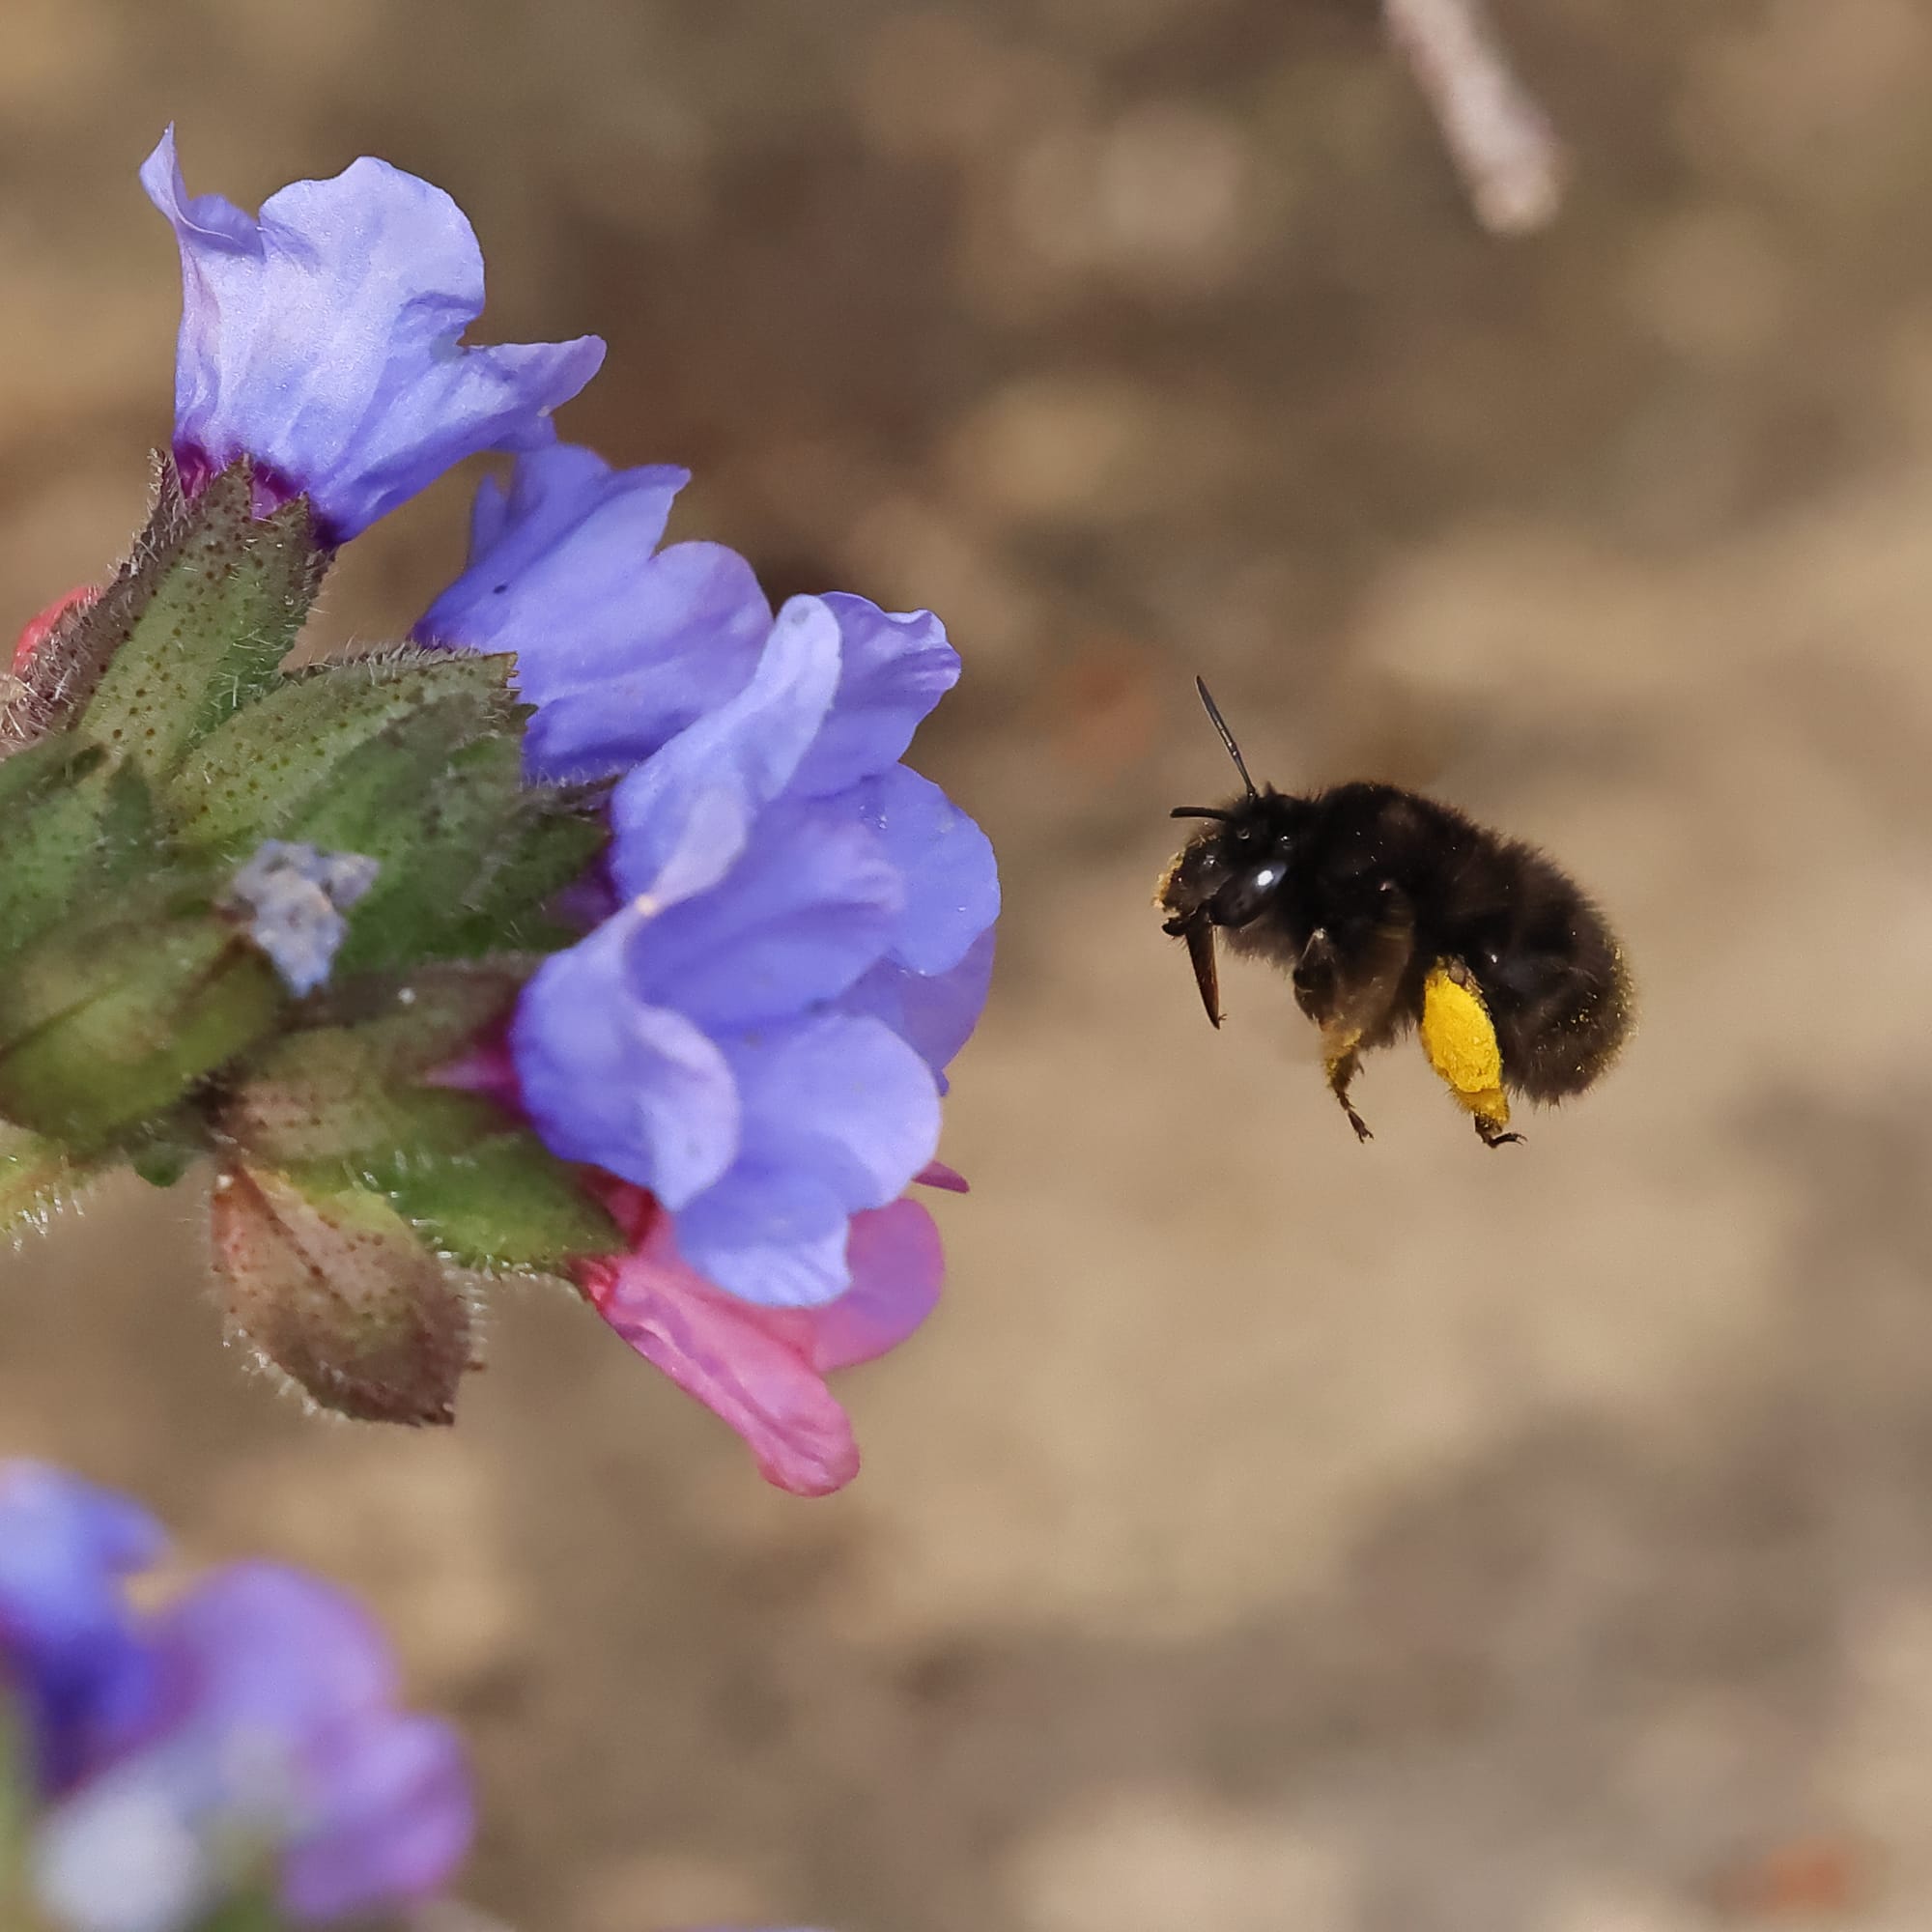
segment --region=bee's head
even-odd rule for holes
[[[1176,858],[1161,882],[1155,902],[1166,915],[1164,930],[1185,941],[1207,1016],[1217,1027],[1221,1025],[1214,929],[1243,926],[1259,919],[1288,878],[1296,833],[1305,804],[1254,783],[1236,742],[1203,680],[1196,678],[1197,693],[1243,781],[1244,795],[1222,807],[1179,807],[1170,815],[1208,820]]]
[[[1177,918],[1199,917],[1215,926],[1239,927],[1257,919],[1286,880],[1294,851],[1303,805],[1267,787],[1222,807],[1177,807],[1171,815],[1210,821],[1183,849],[1169,876],[1163,903]]]
[[[1287,877],[1301,806],[1272,789],[1256,787],[1236,743],[1204,681],[1196,677],[1197,695],[1243,781],[1245,794],[1222,807],[1178,807],[1170,816],[1207,819],[1212,828],[1197,835],[1179,857],[1163,884],[1161,903],[1171,916],[1168,930],[1178,932],[1187,923],[1239,928],[1257,919]]]

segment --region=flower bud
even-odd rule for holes
[[[229,923],[205,904],[180,907],[157,895],[140,896],[112,921],[81,920],[58,926],[0,971],[0,1117],[84,1152],[102,1149],[122,1133],[174,1106],[202,1079],[272,1031],[289,1007],[289,997],[270,963]]]
[[[304,1188],[284,1175],[234,1163],[217,1174],[212,1214],[216,1270],[231,1326],[322,1406],[357,1419],[442,1425],[453,1420],[456,1386],[473,1359],[470,1302],[403,1218],[380,1195],[353,1186]]]
[[[83,718],[88,738],[156,776],[174,762],[184,749],[273,680],[307,614],[331,553],[317,541],[308,505],[297,500],[259,520],[251,514],[255,475],[245,460],[229,467],[188,504],[168,459],[160,458],[151,521],[112,582],[96,598],[69,609],[15,669],[19,687],[5,721],[6,735],[24,741]]]

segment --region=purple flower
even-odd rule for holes
[[[620,879],[652,876],[683,837],[697,801],[730,799],[737,815],[748,818],[783,796],[801,800],[841,800],[858,810],[860,785],[892,773],[922,721],[959,676],[959,660],[931,612],[891,615],[858,596],[793,598],[773,627],[754,675],[739,694],[648,760],[619,787],[614,809]],[[971,910],[983,927],[996,908],[976,900]]]
[[[949,1090],[945,1069],[964,1046],[978,1023],[989,990],[994,954],[994,934],[990,926],[979,934],[954,965],[931,974],[920,973],[889,953],[857,980],[839,1000],[841,1010],[876,1016],[907,1041],[930,1066],[942,1094]]]
[[[0,1675],[33,1719],[45,1809],[32,1844],[36,1885],[47,1909],[77,1932],[173,1932],[217,1904],[231,1884],[270,1876],[290,1918],[318,1925],[426,1897],[446,1880],[469,1841],[471,1805],[458,1744],[445,1725],[396,1709],[394,1670],[379,1631],[341,1594],[291,1569],[243,1563],[213,1573],[167,1606],[139,1617],[128,1607],[122,1578],[158,1554],[157,1529],[133,1506],[57,1472],[16,1464],[0,1477]]]
[[[556,781],[601,778],[626,771],[737,692],[751,675],[772,622],[771,609],[745,559],[717,543],[684,542],[659,550],[673,497],[689,479],[687,471],[658,466],[616,471],[589,449],[558,443],[520,456],[508,491],[487,478],[476,495],[469,567],[425,613],[413,634],[420,642],[517,653],[519,693],[538,709],[526,736],[526,765],[533,778]]]
[[[306,494],[327,540],[344,543],[471,453],[530,446],[550,439],[549,412],[577,393],[601,365],[604,344],[589,336],[569,343],[464,348],[459,338],[483,308],[483,262],[469,224],[445,192],[368,156],[327,181],[296,183],[271,195],[256,219],[217,195],[189,197],[176,160],[171,128],[141,170],[142,185],[175,230],[184,268],[184,310],[177,355],[175,454],[188,490],[244,454],[266,474],[267,504]]]
[[[847,1291],[852,1217],[895,1202],[930,1160],[939,1136],[939,1072],[970,1030],[985,989],[999,882],[985,836],[932,784],[895,763],[923,717],[957,675],[957,660],[930,614],[892,618],[858,597],[794,598],[778,616],[756,672],[737,696],[687,728],[617,786],[610,870],[626,902],[586,940],[545,962],[522,999],[511,1039],[524,1103],[553,1150],[646,1188],[673,1217],[676,1253],[703,1277],[744,1299],[772,1306],[822,1305]]]
[[[0,1466],[0,1674],[23,1708],[37,1775],[46,1790],[65,1788],[98,1754],[105,1739],[132,1719],[147,1694],[152,1659],[136,1637],[122,1587],[124,1577],[151,1566],[163,1548],[162,1531],[139,1507],[56,1468],[24,1462]]]

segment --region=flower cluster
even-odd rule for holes
[[[171,1932],[211,1923],[245,1899],[300,1925],[333,1925],[430,1897],[444,1886],[468,1850],[472,1825],[469,1788],[458,1740],[442,1722],[397,1708],[394,1667],[381,1634],[350,1600],[305,1574],[264,1563],[239,1563],[212,1573],[160,1607],[136,1609],[127,1581],[157,1561],[163,1547],[159,1527],[137,1506],[49,1466],[0,1465],[0,1723],[10,1747],[11,1815],[32,1819],[31,1837],[9,1849],[27,1868],[0,1874],[0,1884],[33,1899],[33,1918],[73,1932]]]
[[[551,1147],[645,1188],[673,1215],[679,1252],[721,1288],[762,1305],[816,1306],[850,1286],[845,1248],[851,1216],[895,1202],[937,1151],[940,1078],[984,997],[998,880],[985,836],[933,785],[896,761],[920,720],[957,675],[957,660],[931,617],[891,618],[856,597],[799,598],[780,611],[751,683],[627,775],[612,793],[609,870],[623,902],[587,939],[545,962],[519,1007],[512,1043],[526,1103]]]
[[[316,1400],[356,1415],[441,1421],[473,1350],[474,1268],[566,1274],[619,1335],[744,1434],[771,1481],[811,1494],[850,1480],[858,1455],[824,1376],[902,1341],[933,1307],[943,1272],[936,1231],[911,1187],[962,1185],[935,1160],[947,1070],[985,1003],[1000,894],[992,850],[975,822],[903,761],[916,730],[961,670],[939,620],[836,593],[771,607],[747,561],[717,543],[663,541],[684,470],[613,468],[557,438],[549,414],[595,374],[602,343],[465,347],[482,301],[482,262],[468,221],[441,191],[373,159],[270,196],[258,216],[185,187],[169,134],[142,172],[179,244],[185,279],[172,460],[149,537],[112,585],[50,609],[22,635],[0,792],[33,809],[15,849],[33,889],[0,961],[25,988],[18,1037],[0,1020],[0,1118],[25,1138],[0,1144],[0,1210],[115,1157],[169,1180],[199,1151],[217,1159],[216,1245],[233,1322]],[[469,454],[513,459],[476,497],[469,561],[395,654],[292,677],[276,668],[335,550]],[[99,852],[128,854],[86,919],[71,912],[75,821]],[[135,931],[122,878],[156,880]]]

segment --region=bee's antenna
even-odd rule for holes
[[[1195,680],[1197,692],[1209,719],[1218,732],[1245,785],[1251,799],[1259,796],[1257,788],[1247,769],[1237,745],[1208,690],[1203,678],[1197,676]]]

